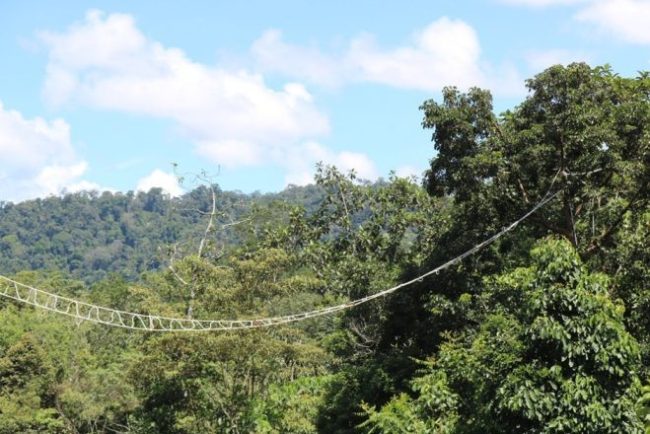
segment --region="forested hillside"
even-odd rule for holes
[[[133,281],[141,272],[155,270],[167,265],[172,257],[195,251],[205,231],[209,215],[212,210],[212,192],[209,186],[201,186],[178,198],[171,198],[159,189],[139,193],[84,192],[22,202],[18,204],[0,203],[0,268],[6,272],[35,269],[44,270],[57,270],[90,283],[99,280],[112,271]],[[315,186],[291,187],[277,194],[248,194],[222,191],[215,185],[217,230],[210,238],[221,249],[233,247],[244,241],[233,224],[243,219],[249,224],[259,228],[276,218],[280,218],[288,205],[301,205],[311,210],[321,201],[322,194]],[[268,210],[266,214],[258,212],[264,207]],[[271,203],[276,210],[271,215]]]
[[[221,332],[143,332],[82,323],[6,299],[0,301],[0,433],[436,433],[650,433],[650,75],[624,78],[607,68],[576,64],[549,68],[528,81],[529,95],[509,112],[495,114],[488,90],[446,88],[441,99],[422,103],[423,127],[432,132],[432,158],[422,186],[398,177],[371,185],[332,167],[320,166],[313,186],[255,198],[216,190],[219,206],[211,207],[211,189],[204,186],[179,199],[164,198],[159,191],[135,194],[74,195],[3,206],[0,216],[1,273],[34,287],[131,312],[200,319],[255,319],[306,311],[359,299],[411,279],[416,282],[391,294],[333,315],[269,328]],[[416,278],[504,230],[552,194],[552,199],[504,236],[428,277]],[[0,282],[0,293],[12,285]]]

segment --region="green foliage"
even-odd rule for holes
[[[456,202],[475,207],[488,198],[500,222],[510,221],[540,199],[550,186],[563,192],[561,200],[544,208],[531,221],[538,231],[551,231],[565,237],[578,247],[582,255],[593,255],[604,246],[611,245],[612,238],[619,229],[623,217],[630,211],[644,209],[650,198],[650,80],[646,73],[632,79],[618,76],[607,67],[592,68],[585,64],[572,64],[566,67],[555,65],[526,82],[531,94],[518,107],[498,117],[493,113],[490,92],[474,88],[464,95],[454,88],[444,89],[442,103],[427,100],[421,108],[425,114],[423,126],[434,130],[433,141],[438,154],[432,159],[426,182],[428,190],[435,195],[453,194]]]
[[[368,414],[368,419],[359,426],[368,429],[368,433],[453,433],[458,423],[458,409],[460,397],[449,388],[447,378],[444,372],[439,371],[413,380],[412,388],[414,392],[419,393],[419,397],[415,403],[407,393],[402,393],[395,397],[378,411],[369,405],[364,405],[364,409]]]
[[[370,432],[441,432],[460,433],[517,432],[562,433],[624,433],[641,432],[641,425],[634,408],[639,392],[639,348],[633,337],[624,328],[622,306],[613,302],[607,292],[608,280],[604,275],[588,273],[575,251],[567,241],[549,240],[533,249],[531,266],[488,279],[488,291],[476,299],[484,317],[479,326],[450,338],[420,377],[413,381],[414,398],[401,394],[379,411],[368,409],[370,417],[364,425],[370,427]]]
[[[637,413],[640,420],[644,423],[645,427],[645,432],[646,434],[650,433],[650,385],[645,384],[641,389],[641,395],[637,403]]]
[[[275,328],[216,334],[145,334],[81,324],[0,299],[0,432],[87,433],[383,433],[633,433],[650,432],[647,380],[650,376],[650,258],[647,246],[650,241],[650,82],[647,74],[623,79],[607,67],[553,66],[527,82],[530,93],[520,105],[501,115],[494,114],[489,91],[444,89],[441,102],[425,101],[423,126],[432,130],[435,151],[423,187],[394,175],[371,184],[327,166],[318,166],[316,184],[267,195],[223,192],[216,185],[200,187],[179,198],[169,198],[156,189],[146,193],[81,193],[14,204],[0,203],[0,268],[25,283],[57,293],[124,310],[175,317],[252,319],[305,311],[357,299],[411,279],[469,249],[521,216],[551,190],[561,194],[505,237],[451,267],[392,294],[342,313]]]
[[[14,433],[19,432],[94,432],[116,427],[124,423],[127,413],[133,410],[137,403],[132,386],[126,381],[125,370],[130,352],[121,345],[110,345],[113,336],[124,334],[103,331],[100,340],[95,335],[96,331],[86,327],[72,328],[69,321],[29,309],[17,309],[7,306],[0,317],[0,403],[0,432]],[[108,346],[119,353],[111,355]]]
[[[110,193],[83,192],[27,201],[16,204],[0,202],[0,267],[5,273],[33,269],[59,270],[88,282],[99,281],[111,273],[117,272],[131,280],[136,279],[142,272],[166,267],[171,256],[181,257],[196,252],[198,241],[203,237],[211,207],[211,192],[207,187],[201,186],[179,198],[171,198],[156,188],[148,192]],[[239,225],[223,226],[247,218],[246,224],[253,231],[274,215],[260,212],[273,202],[304,205],[311,210],[320,197],[320,191],[314,187],[291,187],[280,193],[264,195],[222,191],[215,185],[218,199],[216,227],[207,240],[212,252],[216,254],[225,246],[232,247],[247,241]]]
[[[50,364],[40,343],[31,333],[25,333],[16,341],[0,348],[0,433],[28,432],[60,432],[63,425],[52,408],[48,408],[47,403],[51,398],[51,392],[48,387],[54,376],[53,368]]]
[[[319,377],[306,377],[281,385],[274,385],[270,387],[266,396],[254,403],[251,416],[254,422],[254,432],[260,434],[280,434],[284,433],[303,434],[312,434],[317,432],[316,423],[319,408],[324,404],[326,386],[332,381],[332,376],[323,376]]]

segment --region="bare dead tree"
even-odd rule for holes
[[[211,238],[215,239],[216,250],[214,255],[210,255],[212,260],[219,260],[225,253],[225,246],[218,247],[217,234],[222,233],[232,227],[252,221],[252,217],[248,217],[235,221],[232,216],[225,212],[219,210],[218,203],[218,193],[214,179],[219,174],[211,175],[204,171],[199,174],[187,174],[179,175],[176,171],[176,165],[174,165],[174,172],[181,183],[188,177],[192,179],[193,183],[205,186],[209,190],[210,200],[210,205],[208,209],[190,208],[181,208],[177,210],[195,213],[208,218],[196,251],[198,259],[207,259]],[[182,255],[179,251],[179,244],[175,243],[169,250],[168,269],[174,277],[187,291],[188,298],[187,303],[187,318],[192,320],[196,295],[196,283],[193,277],[183,277],[174,264],[178,257]],[[225,221],[221,224],[218,220]]]
[[[198,257],[201,258],[209,235],[212,230],[214,226],[214,222],[216,218],[217,214],[216,199],[216,193],[214,187],[210,182],[209,187],[211,194],[211,210],[209,216],[208,223],[204,232],[204,235],[199,244],[198,253]]]

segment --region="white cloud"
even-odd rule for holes
[[[302,47],[284,42],[279,30],[269,30],[253,44],[251,52],[260,67],[267,71],[271,71],[326,86],[357,82],[371,82],[399,88],[436,91],[447,85],[456,85],[460,87],[478,86],[499,87],[507,82],[499,78],[505,73],[508,77],[508,83],[512,81],[512,69],[486,66],[481,62],[478,36],[472,27],[463,21],[442,17],[412,35],[408,43],[392,48],[381,47],[372,35],[363,35],[351,40],[342,53],[327,54],[314,47]],[[506,91],[510,92],[512,88],[508,86]]]
[[[417,180],[421,179],[425,169],[419,168],[413,166],[407,165],[398,167],[395,171],[395,175],[402,178],[414,178]]]
[[[192,61],[179,49],[167,47],[142,35],[131,16],[123,14],[106,14],[96,11],[90,11],[83,22],[73,25],[64,33],[43,32],[41,38],[50,51],[44,93],[46,99],[53,104],[75,103],[98,108],[115,110],[172,120],[197,146],[198,153],[226,166],[248,165],[266,161],[271,148],[286,150],[293,143],[325,134],[329,131],[329,120],[317,110],[310,94],[300,83],[290,83],[277,90],[269,87],[261,75],[242,70],[233,71]]]
[[[415,35],[410,45],[389,50],[381,49],[371,37],[358,38],[352,42],[348,58],[362,74],[365,80],[405,88],[411,88],[435,91],[446,85],[453,84],[464,87],[481,84],[484,80],[478,65],[480,50],[478,38],[472,27],[460,20],[451,20],[443,16]]]
[[[605,34],[614,36],[625,42],[645,45],[650,44],[650,33],[647,29],[650,22],[650,0],[498,0],[502,3],[514,5],[537,7],[568,5],[580,5],[579,9],[575,15],[575,19],[579,21],[593,24]]]
[[[263,145],[258,143],[235,140],[222,140],[218,141],[200,141],[197,145],[197,150],[198,154],[205,157],[214,162],[222,162],[223,166],[227,167],[250,166],[261,165],[265,160],[265,155],[268,150]]]
[[[43,195],[51,195],[60,193],[63,190],[68,190],[68,186],[73,186],[78,180],[87,170],[88,166],[86,162],[82,161],[74,164],[60,164],[56,163],[45,167],[39,172],[35,178],[35,183],[39,188]]]
[[[177,177],[173,174],[165,172],[159,169],[155,169],[153,172],[138,181],[136,191],[148,192],[152,188],[159,187],[165,192],[174,197],[182,195],[184,191],[179,184]]]
[[[378,177],[378,172],[372,160],[366,155],[362,153],[344,151],[333,155],[330,159],[323,160],[326,162],[330,162],[343,171],[349,171],[354,170],[361,179],[373,180]]]
[[[71,142],[69,125],[62,119],[48,121],[38,117],[29,120],[17,111],[7,109],[0,103],[0,186],[0,200],[17,201],[42,196],[61,193],[63,191],[78,191],[78,186],[89,186],[92,184],[79,179],[87,172],[88,164],[76,156]]]
[[[641,44],[650,44],[650,33],[647,28],[650,22],[650,1],[646,0],[599,0],[593,2],[587,6],[576,15],[577,20],[594,24],[603,32],[613,35],[626,42]]]
[[[102,186],[96,183],[85,180],[80,181],[71,183],[66,185],[62,190],[63,192],[68,193],[72,193],[84,191],[95,191],[100,192],[109,191],[115,193],[117,190],[107,187]]]
[[[68,160],[72,158],[74,154],[70,141],[70,127],[63,119],[56,119],[50,122],[38,117],[33,119],[25,119],[19,111],[5,109],[0,102],[0,151],[4,165],[34,170],[46,164],[54,158]]]
[[[244,166],[274,165],[284,169],[287,182],[300,183],[311,181],[314,163],[318,161],[335,164],[344,170],[354,168],[364,178],[377,178],[377,170],[367,155],[348,151],[335,152],[315,142],[319,137],[329,132],[329,120],[317,107],[311,93],[301,83],[290,83],[278,88],[269,87],[262,75],[250,71],[203,64],[192,60],[181,50],[165,46],[143,35],[130,15],[91,11],[78,23],[59,33],[44,32],[39,36],[48,49],[49,60],[44,90],[45,99],[53,105],[72,104],[131,113],[171,120],[194,144],[194,152],[210,162],[232,168]],[[350,83],[369,82],[405,89],[436,91],[447,85],[488,87],[506,95],[520,95],[526,92],[517,69],[511,65],[494,65],[481,60],[481,47],[475,30],[465,22],[443,17],[414,33],[405,43],[390,47],[383,45],[371,35],[362,35],[347,42],[338,53],[326,53],[316,46],[299,46],[284,42],[278,30],[265,32],[250,48],[260,70],[277,72],[291,78],[327,86],[339,86]]]
[[[551,66],[558,64],[566,65],[575,62],[590,62],[590,56],[584,53],[561,49],[552,49],[550,50],[530,51],[525,55],[525,59],[529,67],[533,70],[537,72],[541,71]]]
[[[282,39],[282,32],[276,29],[266,31],[253,45],[251,51],[258,65],[268,71],[280,72],[286,75],[308,80],[326,86],[338,86],[351,71],[341,71],[341,67],[348,68],[336,61],[334,57],[321,52],[318,47],[302,47],[285,43]]]
[[[340,171],[347,172],[353,169],[360,179],[375,180],[378,176],[378,172],[372,160],[366,154],[345,151],[336,153],[315,142],[307,142],[300,146],[296,147],[282,163],[287,171],[285,179],[286,184],[305,185],[313,182],[313,178],[316,163],[321,162],[325,164],[336,166]]]

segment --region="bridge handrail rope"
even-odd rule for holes
[[[296,322],[340,312],[388,295],[448,268],[480,250],[514,229],[523,221],[558,195],[561,191],[550,194],[555,178],[548,192],[539,203],[517,220],[490,237],[450,260],[412,279],[370,295],[361,298],[336,305],[293,314],[255,319],[223,319],[207,320],[169,317],[124,311],[101,306],[59,295],[21,283],[4,275],[0,275],[0,296],[42,309],[75,318],[78,324],[86,321],[116,327],[135,330],[163,332],[188,332],[236,330],[266,327]]]

